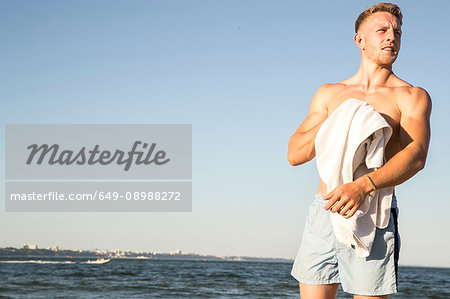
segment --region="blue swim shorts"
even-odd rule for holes
[[[330,212],[324,209],[326,202],[320,195],[316,194],[313,202],[310,206],[300,246],[290,274],[301,283],[318,285],[340,283],[344,291],[353,294],[371,296],[380,296],[397,292],[398,259],[400,247],[397,220],[398,211],[395,194],[393,198],[390,220],[388,226],[384,229],[376,228],[375,238],[370,255],[364,258],[356,257],[352,249],[338,242],[335,237],[330,220]]]

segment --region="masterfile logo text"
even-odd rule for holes
[[[88,125],[84,124],[7,124],[5,135],[6,157],[5,211],[191,211],[192,183],[192,124],[131,124],[127,125],[109,124]]]
[[[60,150],[60,146],[57,144],[50,145],[46,144],[39,145],[33,144],[26,148],[30,150],[30,154],[26,162],[29,166],[33,162],[41,166],[45,159],[47,163],[51,165],[57,164],[62,165],[70,165],[75,163],[78,165],[82,165],[86,164],[91,165],[98,163],[102,165],[107,165],[115,162],[119,165],[124,164],[124,171],[128,171],[133,162],[138,165],[143,164],[148,165],[152,163],[156,165],[162,165],[168,162],[171,159],[165,159],[166,155],[166,151],[160,150],[153,155],[156,145],[156,143],[152,143],[150,147],[146,142],[135,141],[131,150],[132,151],[125,152],[117,149],[113,152],[106,150],[100,152],[98,143],[92,150],[86,150],[86,147],[82,147],[77,153],[71,150]],[[141,144],[144,151],[139,151],[138,148]],[[136,156],[136,160],[134,160],[134,156]]]

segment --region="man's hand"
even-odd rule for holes
[[[368,181],[366,177],[361,177],[356,180],[352,182],[340,185],[323,197],[324,200],[328,200],[327,204],[325,205],[325,209],[333,213],[337,212],[342,215],[347,219],[353,216],[358,209],[364,202],[368,194],[372,191],[372,187]]]

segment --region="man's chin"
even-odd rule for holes
[[[385,59],[379,60],[378,59],[377,64],[383,67],[389,68],[390,67],[391,67],[396,60],[397,56],[396,56],[389,59]]]

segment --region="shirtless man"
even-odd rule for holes
[[[379,189],[396,186],[406,181],[424,168],[430,139],[431,98],[423,88],[413,86],[395,75],[392,70],[392,66],[400,51],[402,15],[398,6],[390,3],[379,3],[361,13],[355,24],[354,42],[361,50],[361,66],[355,75],[338,83],[322,85],[313,96],[307,116],[289,140],[287,161],[293,166],[304,164],[315,157],[314,140],[321,125],[334,110],[347,99],[353,98],[365,101],[384,117],[394,131],[385,149],[386,162],[384,166],[368,174],[372,181],[363,176],[352,182],[338,186],[328,194],[325,183],[320,179],[318,193],[324,202],[320,210],[329,213],[338,213],[347,218],[351,217],[375,187]],[[324,237],[314,245],[308,240],[312,231],[327,229],[326,238],[330,237],[331,228],[325,216],[321,217],[310,214],[307,222],[320,226],[304,233],[292,274],[299,282],[301,298],[335,298],[340,282],[346,292],[354,293],[354,298],[389,298],[389,294],[397,292],[398,233],[391,214],[390,228],[385,231],[377,228],[378,242],[386,242],[377,247],[384,248],[383,257],[374,257],[360,258],[349,256],[339,256],[343,249],[325,246],[338,246],[331,242],[327,245],[321,243]],[[325,253],[336,252],[327,259],[321,252],[322,248]],[[395,239],[395,246],[387,243]],[[375,244],[371,251],[377,250]]]

